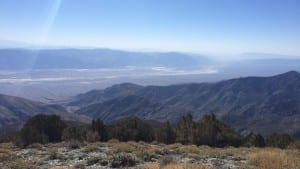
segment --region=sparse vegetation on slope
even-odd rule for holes
[[[64,142],[60,143],[30,146],[25,149],[20,149],[9,143],[4,143],[0,144],[0,166],[4,169],[18,168],[22,169],[35,168],[84,168],[89,169],[104,168],[108,169],[113,168],[150,169],[157,169],[161,168],[166,169],[231,169],[241,168],[262,169],[298,169],[300,165],[300,157],[299,150],[293,149],[261,148],[237,148],[231,147],[219,148],[215,148],[204,146],[173,144],[168,145],[151,143],[129,141],[129,142],[115,142],[106,142],[86,143],[75,149],[70,149]]]

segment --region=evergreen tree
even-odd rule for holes
[[[62,134],[63,130],[66,126],[66,124],[61,120],[59,116],[55,115],[36,115],[27,121],[19,133],[17,138],[17,142],[22,146],[26,146],[33,143],[42,143],[53,142],[57,142],[61,141]]]
[[[65,128],[63,131],[62,139],[66,141],[76,140],[82,142],[85,140],[86,140],[86,134],[87,132],[85,128],[81,126],[79,127],[75,126],[72,126]]]
[[[167,122],[164,124],[156,130],[156,141],[161,142],[166,144],[170,144],[174,143],[176,138],[176,134],[171,126],[169,122]]]
[[[195,122],[194,122],[191,114],[189,114],[187,115],[182,117],[176,127],[176,137],[177,135],[176,141],[181,143],[184,144],[193,144],[194,142],[195,130],[196,130],[195,126]]]
[[[196,123],[197,127],[196,126],[197,129],[195,135],[195,143],[198,145],[205,145],[221,147],[228,146],[238,146],[240,145],[242,141],[242,137],[229,126],[218,120],[214,114],[209,114],[211,115],[205,115]]]
[[[249,147],[253,146],[258,147],[264,147],[266,145],[265,142],[264,137],[259,134],[255,134],[251,132],[252,133],[250,133],[244,138],[244,142],[243,145]]]
[[[103,122],[102,120],[98,119],[94,120],[92,120],[91,128],[93,132],[94,131],[97,132],[99,136],[99,140],[102,141],[107,141],[109,138],[108,131],[106,126]]]
[[[117,139],[121,141],[144,141],[149,142],[154,140],[154,134],[153,130],[148,124],[141,120],[136,117],[128,117],[118,121],[118,122],[111,126],[111,131],[112,137]]]

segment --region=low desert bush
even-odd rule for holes
[[[85,148],[84,146],[82,151],[86,153],[91,152],[93,152],[99,150],[99,149],[98,145],[94,144],[90,144],[86,145]]]
[[[88,166],[93,165],[100,162],[102,159],[102,157],[100,156],[96,156],[92,157],[87,160],[87,164]]]
[[[126,152],[124,153],[129,153],[133,152],[136,148],[134,145],[134,144],[126,142],[121,142],[116,144],[112,147],[115,149],[116,153],[122,153]]]
[[[135,166],[138,162],[137,158],[134,155],[125,153],[123,153],[113,156],[111,164],[111,167],[115,168],[126,167],[130,167]]]
[[[83,143],[77,140],[71,140],[64,142],[64,145],[70,149],[77,149],[81,147],[82,145],[83,147]]]
[[[57,149],[53,148],[54,149],[50,149],[49,152],[48,158],[49,160],[53,160],[58,159],[63,160],[66,158],[61,154],[59,153]]]

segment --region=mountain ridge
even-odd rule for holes
[[[0,94],[0,127],[11,125],[17,125],[38,114],[56,114],[60,116],[65,120],[70,121],[88,122],[90,119],[84,116],[80,116],[72,113],[69,113],[63,106],[56,104],[46,104],[41,102],[33,101],[26,99],[14,96],[10,96],[2,94]]]
[[[198,119],[207,113],[214,113],[220,118],[240,131],[243,132],[247,130],[253,131],[257,130],[264,134],[276,131],[288,132],[294,135],[298,135],[300,127],[297,123],[300,118],[300,74],[295,71],[290,71],[282,74],[269,77],[246,77],[226,80],[210,83],[199,83],[181,84],[165,86],[148,86],[140,87],[136,90],[130,91],[128,95],[134,95],[142,98],[153,104],[158,104],[157,108],[161,108],[162,111],[144,112],[142,107],[136,110],[138,114],[146,113],[145,118],[151,120],[165,120],[160,117],[172,117],[167,119],[174,122],[178,117],[191,112],[195,119]],[[100,108],[95,112],[87,106],[81,105],[81,108],[76,112],[82,114],[89,115],[93,114],[93,117],[102,117]],[[119,97],[126,97],[126,94],[114,94],[114,98],[108,98],[97,103],[100,104],[110,101],[116,105],[121,104],[119,99],[113,100]],[[138,104],[137,102],[128,103],[130,106]],[[106,107],[104,112],[110,112],[110,109]],[[277,122],[278,126],[270,122],[270,120]],[[291,120],[290,127],[283,126],[288,124]],[[118,118],[117,113],[115,117],[111,117],[110,119]],[[80,96],[84,98],[84,94]],[[181,112],[176,110],[183,110]]]

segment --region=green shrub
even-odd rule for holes
[[[20,147],[24,147],[33,143],[42,143],[42,144],[50,142],[59,142],[61,141],[62,133],[63,130],[66,126],[66,124],[61,120],[59,116],[55,115],[36,115],[30,119],[26,122],[21,130],[17,135],[14,142]]]

